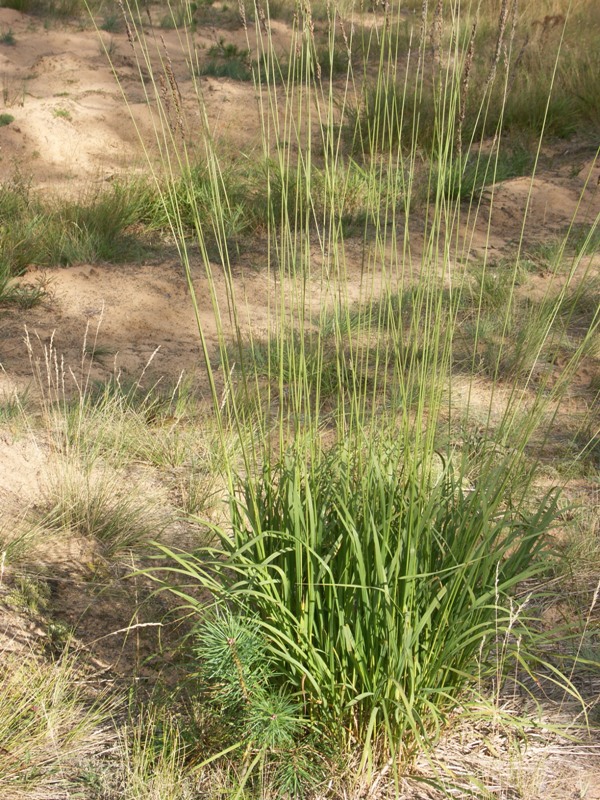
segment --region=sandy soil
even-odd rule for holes
[[[0,9],[0,31],[12,31],[15,45],[0,44],[0,74],[3,110],[15,117],[15,121],[0,131],[0,180],[6,179],[18,164],[39,188],[76,193],[88,189],[91,183],[109,180],[115,176],[145,166],[139,143],[139,134],[152,148],[153,120],[153,87],[148,83],[148,68],[137,59],[125,33],[104,33],[75,23],[45,26],[39,20],[9,9]],[[253,84],[230,84],[214,79],[204,79],[201,86],[211,122],[221,136],[234,140],[259,132]],[[198,113],[190,73],[188,43],[181,42],[177,31],[161,30],[150,58],[155,70],[163,59],[169,58],[181,92],[190,130],[199,128]],[[218,40],[219,31],[204,29],[194,35],[190,45],[200,54]],[[244,31],[222,31],[228,40],[244,48]],[[288,36],[284,27],[280,26],[282,43]],[[128,112],[123,99],[123,92],[128,96]],[[277,26],[273,34],[277,42]]]

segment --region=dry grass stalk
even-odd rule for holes
[[[164,50],[165,56],[164,74],[159,75],[161,90],[168,116],[170,117],[170,105],[165,77],[166,76],[171,97],[175,107],[176,116],[175,125],[169,118],[169,124],[173,133],[178,132],[183,140],[184,136],[183,99],[174,72],[171,58],[163,36],[161,35],[160,39]]]
[[[262,4],[259,0],[255,0],[255,8],[258,20],[261,28],[264,34],[268,34],[269,30],[269,26],[266,13]]]
[[[118,5],[121,11],[124,22],[125,27],[128,41],[132,47],[134,46],[135,38],[134,34],[129,21],[123,1],[124,0],[118,0]]]
[[[485,87],[489,87],[494,81],[503,48],[509,12],[509,4],[508,0],[502,0],[500,11],[498,27],[498,32],[494,54]]]
[[[438,0],[434,13],[430,37],[430,41],[432,56],[434,63],[440,63],[440,52],[442,39],[443,23],[443,0]]]
[[[464,64],[459,103],[459,115],[457,127],[457,135],[456,144],[457,154],[460,155],[462,148],[462,131],[465,118],[470,76],[473,63],[475,48],[475,40],[477,28],[477,19],[473,24]]]
[[[419,43],[419,60],[418,58],[419,68],[422,68],[424,55],[427,24],[428,6],[428,0],[423,0],[421,8],[421,17]]]
[[[244,31],[248,31],[247,17],[246,12],[245,5],[243,0],[238,0],[238,11],[240,18]]]

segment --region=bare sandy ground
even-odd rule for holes
[[[35,187],[74,193],[88,189],[91,184],[145,166],[139,140],[140,135],[152,148],[153,130],[153,90],[146,65],[138,62],[125,33],[108,33],[94,30],[88,20],[85,28],[76,23],[43,25],[42,21],[9,9],[0,9],[0,32],[12,31],[14,45],[0,44],[0,76],[3,111],[15,117],[15,121],[0,131],[0,181],[9,177],[17,165],[30,177]],[[258,133],[258,120],[252,83],[228,83],[214,79],[204,79],[202,88],[212,125],[219,135],[234,140]],[[190,47],[200,55],[219,40],[219,31],[204,28],[191,36],[190,42],[182,41],[175,30],[159,30],[156,39],[150,42],[152,67],[158,70],[161,60],[169,59],[184,100],[186,114],[191,130],[199,121],[190,67]],[[245,33],[239,30],[221,32],[244,49]],[[288,38],[284,26],[280,26],[282,43]],[[122,93],[127,95],[127,107]]]

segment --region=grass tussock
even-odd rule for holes
[[[245,672],[236,676],[238,701],[255,692],[246,684],[260,679],[258,667],[244,663],[246,624],[265,640],[274,700],[287,698],[291,730],[281,733],[292,741],[301,737],[303,727],[314,725],[356,740],[370,753],[385,741],[393,753],[402,741],[402,750],[410,751],[437,728],[469,679],[497,667],[496,637],[518,637],[525,653],[526,621],[505,602],[512,588],[542,566],[537,556],[557,506],[549,497],[532,515],[514,519],[503,488],[502,470],[486,470],[476,486],[464,486],[459,472],[441,462],[437,475],[408,472],[404,453],[391,447],[385,438],[334,447],[322,454],[301,449],[267,465],[259,476],[241,481],[239,500],[232,500],[232,528],[218,531],[221,549],[209,549],[192,557],[170,553],[180,571],[212,592],[223,607],[235,608],[240,616],[236,650]],[[204,625],[200,623],[199,657],[204,660]],[[222,633],[224,657],[236,658],[225,646],[227,637]],[[292,710],[293,698],[301,697],[302,709]],[[512,660],[508,645],[503,657]],[[225,668],[212,667],[221,675]]]
[[[113,557],[122,552],[141,547],[157,537],[165,524],[165,520],[152,503],[140,490],[136,490],[124,474],[99,470],[88,472],[80,465],[75,467],[67,468],[63,474],[53,479],[47,493],[47,499],[50,509],[44,520],[44,525],[50,529],[87,537],[97,542],[105,557]]]
[[[0,203],[0,285],[8,286],[11,277],[21,275],[29,266],[67,266],[74,263],[119,262],[136,259],[144,251],[140,240],[129,228],[139,220],[143,196],[135,196],[129,188],[120,186],[76,202],[43,202],[34,195],[27,181],[17,177],[3,187]]]

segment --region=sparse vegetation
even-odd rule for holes
[[[85,10],[85,6],[82,0],[3,0],[4,7],[13,9],[21,12],[25,14],[30,14],[46,18],[57,18],[61,19],[77,17],[83,14]]]
[[[17,43],[13,32],[11,28],[9,28],[0,35],[0,44],[11,46],[13,46]]]
[[[82,758],[98,751],[97,728],[103,723],[108,709],[97,704],[90,710],[81,684],[77,679],[77,671],[72,657],[66,656],[50,664],[41,663],[32,654],[28,659],[4,651],[0,671],[0,730],[4,744],[0,756],[0,785],[3,795],[9,797],[26,796],[31,793],[56,792],[59,786],[63,788],[71,786],[77,780],[78,768]]]
[[[115,13],[109,13],[105,15],[103,20],[99,27],[103,31],[111,33],[115,33],[122,30],[123,21],[121,16]]]
[[[134,259],[144,252],[143,237],[128,232],[128,228],[139,219],[139,206],[144,200],[124,186],[117,186],[106,192],[91,195],[80,202],[42,202],[32,191],[28,182],[19,176],[3,186],[0,202],[0,275],[4,279],[22,274],[28,266],[66,266],[77,262],[120,261]]]
[[[29,309],[41,303],[47,294],[47,287],[42,279],[33,284],[19,284],[5,277],[0,284],[0,306],[16,306],[22,309]]]
[[[235,44],[227,43],[222,39],[208,50],[208,59],[203,62],[198,71],[199,76],[211,76],[221,78],[229,78],[233,80],[248,81],[252,80],[252,72],[248,53],[242,53]]]
[[[47,498],[50,509],[43,523],[49,529],[78,534],[98,542],[104,555],[112,558],[121,552],[147,543],[154,536],[159,535],[164,522],[149,501],[140,496],[136,497],[135,487],[125,481],[125,476],[112,473],[104,474],[100,468],[89,472],[84,465],[71,465],[61,474],[53,477]]]

